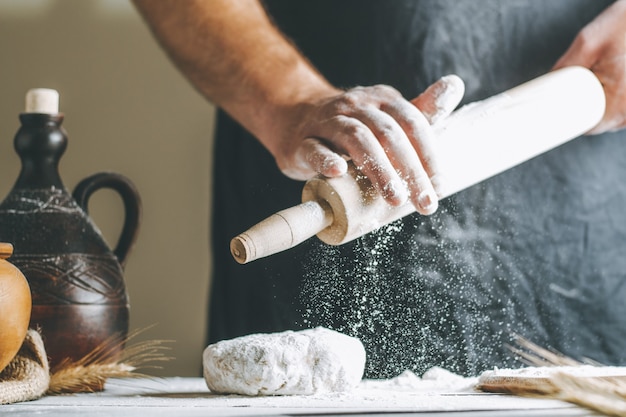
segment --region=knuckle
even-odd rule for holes
[[[403,138],[398,129],[393,125],[389,123],[384,123],[378,127],[378,132],[381,140],[389,144],[399,143]]]
[[[412,177],[407,180],[407,184],[408,184],[410,188],[422,191],[430,188],[431,186],[430,180],[428,176],[424,173],[417,173],[412,173]]]
[[[424,146],[427,146],[431,144],[433,140],[435,135],[434,131],[432,127],[428,122],[426,118],[422,114],[422,117],[416,117],[410,120],[407,124],[406,130],[416,143],[421,144]]]
[[[402,97],[401,93],[398,90],[391,86],[384,84],[377,84],[372,87],[374,91],[381,95],[386,97],[397,98]]]
[[[353,140],[357,140],[360,142],[367,140],[372,134],[368,127],[357,120],[344,115],[338,115],[330,118],[330,123],[338,134],[338,138],[344,137]]]
[[[347,123],[344,127],[344,133],[348,136],[356,139],[363,140],[367,138],[370,134],[369,129],[363,125],[359,123]]]
[[[351,113],[354,109],[358,107],[359,103],[359,97],[353,92],[345,92],[335,100],[332,101],[329,105],[331,111],[338,114],[347,114]]]

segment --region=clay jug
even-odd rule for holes
[[[65,116],[58,112],[58,94],[55,90],[37,89],[27,92],[26,112],[20,114],[21,126],[15,135],[14,146],[22,162],[21,171],[12,189],[0,205],[0,241],[13,243],[14,251],[11,261],[26,276],[32,292],[31,328],[40,328],[52,370],[65,359],[74,361],[80,359],[113,337],[127,335],[129,323],[129,304],[123,277],[123,267],[137,234],[141,211],[140,199],[135,187],[127,178],[115,173],[99,173],[82,180],[71,195],[62,183],[58,170],[59,161],[67,146],[67,135],[61,125]],[[88,214],[89,197],[96,191],[107,187],[120,194],[125,210],[125,217],[117,246],[111,250]],[[109,352],[114,357],[121,353],[122,345]]]

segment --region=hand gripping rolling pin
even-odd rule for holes
[[[602,118],[605,108],[605,98],[602,85],[592,72],[581,67],[567,67],[547,74],[485,100],[465,105],[433,126],[436,140],[436,152],[446,181],[444,198],[504,171],[577,137],[593,128]],[[243,264],[290,248],[315,235],[324,242],[333,245],[340,245],[414,212],[415,208],[410,202],[398,207],[388,205],[363,175],[350,165],[348,174],[334,178],[316,177],[306,182],[303,189],[302,204],[280,211],[232,239],[231,252],[236,261]]]

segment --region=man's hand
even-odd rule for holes
[[[421,214],[432,214],[437,208],[439,198],[446,184],[438,167],[432,144],[434,139],[431,125],[454,110],[462,98],[464,91],[463,82],[457,76],[448,76],[439,80],[418,97],[410,102],[404,99],[399,92],[388,86],[359,87],[310,103],[300,103],[284,113],[291,119],[278,124],[284,137],[276,147],[275,155],[278,165],[285,174],[294,179],[307,179],[317,174],[332,177],[344,174],[347,168],[346,159],[351,160],[357,168],[367,176],[381,195],[392,205],[400,205],[409,199]]]
[[[346,173],[348,159],[370,179],[374,186],[390,204],[399,205],[410,199],[420,214],[431,214],[436,210],[443,183],[432,148],[433,136],[431,124],[452,111],[463,97],[464,85],[458,77],[445,77],[412,101],[405,100],[400,93],[387,86],[358,87],[344,92],[332,86],[273,25],[258,0],[133,0],[166,52],[195,87],[206,97],[227,112],[258,139],[275,158],[280,169],[291,178],[304,180],[319,174],[331,177]]]
[[[626,128],[626,0],[619,0],[609,7],[580,32],[568,50],[557,62],[554,69],[567,66],[578,65],[588,68],[593,71],[603,85],[606,96],[606,110],[603,120],[593,129],[588,133],[595,134]]]

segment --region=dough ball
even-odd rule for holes
[[[319,328],[266,334],[255,334],[218,342],[207,347],[203,355],[204,376],[208,387],[214,393],[251,395],[308,395],[325,392],[349,391],[359,383],[363,375],[365,363],[365,350],[360,340],[325,328]]]

